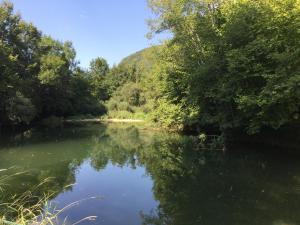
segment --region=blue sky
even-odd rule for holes
[[[146,0],[11,0],[15,7],[15,11],[20,12],[23,19],[34,24],[44,33],[50,35],[54,38],[62,41],[67,40],[72,41],[77,53],[77,59],[81,62],[81,66],[87,67],[91,59],[99,56],[105,58],[111,66],[130,54],[149,46],[158,42],[163,37],[157,37],[157,40],[148,40],[145,36],[149,30],[145,20],[152,16],[151,11],[147,8],[147,4]]]

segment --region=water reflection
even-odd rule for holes
[[[112,125],[106,126],[94,125],[80,128],[70,128],[52,133],[48,131],[33,131],[30,136],[19,138],[19,141],[3,143],[0,152],[0,169],[14,167],[13,171],[29,171],[27,175],[10,178],[6,191],[1,195],[2,201],[6,201],[13,195],[32,189],[48,177],[53,178],[36,190],[35,196],[41,196],[46,192],[55,193],[53,200],[60,208],[65,204],[93,196],[104,197],[99,201],[85,202],[61,216],[67,216],[71,222],[90,215],[97,215],[98,219],[95,224],[147,224],[188,225],[198,224],[217,225],[254,224],[263,225],[300,224],[300,170],[299,159],[274,155],[265,155],[252,152],[225,153],[221,151],[205,151],[198,148],[198,140],[194,138],[161,132],[148,131],[131,126]]]

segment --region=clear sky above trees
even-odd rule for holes
[[[33,22],[40,30],[56,39],[63,40],[71,40],[77,52],[77,56],[83,67],[88,67],[90,60],[99,56],[106,58],[111,66],[115,63],[118,63],[123,58],[158,41],[162,36],[158,37],[156,40],[148,40],[145,36],[148,31],[146,20],[151,16],[151,11],[147,8],[147,4],[146,0],[111,0],[107,1],[91,0],[47,0],[43,1],[35,0],[12,0],[16,11],[20,11],[24,20],[28,22]]]

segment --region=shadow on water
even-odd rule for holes
[[[13,139],[1,144],[0,157],[0,169],[14,167],[13,171],[28,171],[27,175],[15,177],[9,180],[7,184],[9,188],[1,195],[1,201],[8,201],[11,195],[16,195],[35,186],[44,179],[52,177],[51,181],[43,186],[37,191],[36,195],[41,197],[43,193],[50,192],[55,193],[54,197],[78,191],[69,185],[77,182],[84,168],[91,167],[94,173],[112,174],[115,167],[125,171],[133,171],[143,167],[147,177],[151,180],[153,197],[157,204],[152,210],[145,210],[137,208],[138,219],[125,221],[121,223],[111,221],[103,224],[186,225],[200,224],[211,225],[253,225],[289,225],[300,224],[300,170],[299,157],[291,157],[274,154],[266,154],[248,151],[228,152],[199,149],[199,143],[197,138],[167,133],[141,130],[129,125],[112,125],[107,126],[99,125],[90,125],[85,127],[67,128],[55,132],[34,130],[29,136],[18,139]],[[146,181],[135,178],[128,177],[119,177],[118,185],[123,185],[126,190],[126,179],[135,179],[136,184]],[[99,181],[90,182],[87,174],[83,178],[97,190],[104,185]],[[108,215],[98,214],[104,217],[118,217],[121,212],[112,207]],[[137,207],[130,201],[126,202],[121,197],[118,201],[123,201],[123,207],[133,208]],[[68,216],[71,220],[77,216],[70,211]],[[142,193],[137,192],[133,195],[137,198],[142,198]],[[114,185],[110,191],[117,196]],[[78,188],[83,187],[83,183],[78,183]],[[91,207],[96,208],[91,202]],[[81,199],[71,199],[76,201]]]

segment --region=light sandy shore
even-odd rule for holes
[[[70,122],[68,123],[77,122],[104,122],[121,123],[140,123],[144,122],[144,120],[134,119],[115,119],[117,118],[113,119],[99,119],[95,118],[93,119],[83,119],[65,120],[65,122]]]

